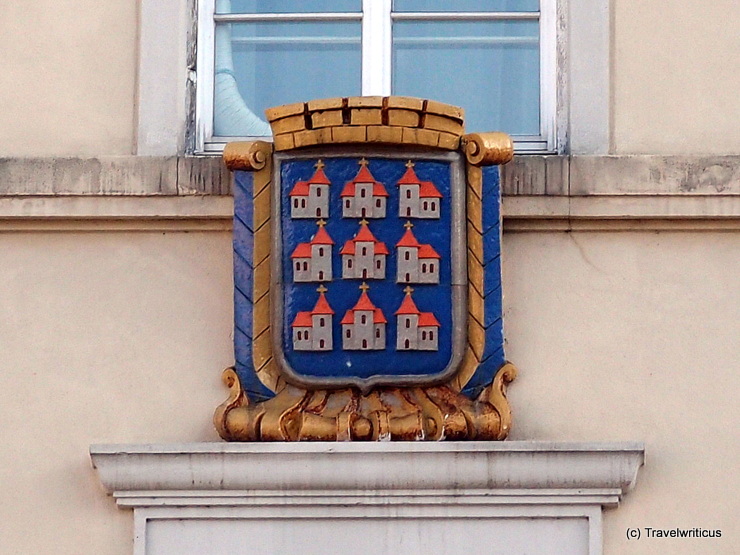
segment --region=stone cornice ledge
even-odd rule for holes
[[[613,506],[634,486],[639,468],[644,464],[644,446],[640,443],[508,442],[379,443],[209,443],[162,445],[92,445],[89,453],[104,487],[122,507],[186,506],[220,505],[227,506],[281,505],[288,496],[301,496],[311,504],[395,504],[408,505],[432,503],[445,505],[453,498],[455,504],[583,504]]]

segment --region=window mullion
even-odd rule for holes
[[[391,94],[391,12],[392,0],[363,0],[362,45],[362,94],[372,96],[385,96]]]

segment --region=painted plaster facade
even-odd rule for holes
[[[3,549],[11,553],[131,554],[132,517],[104,495],[87,454],[90,443],[158,443],[218,441],[209,416],[225,394],[217,372],[233,362],[231,216],[230,180],[219,159],[185,157],[187,3],[76,1],[74,10],[43,0],[5,5],[1,45],[7,87],[0,88],[0,228],[0,273],[2,284],[0,404],[5,436],[1,458]],[[740,73],[727,68],[740,54],[740,16],[734,2],[571,2],[570,10],[591,27],[594,9],[607,12],[607,58],[594,60],[573,26],[563,54],[587,73],[610,68],[606,141],[591,149],[572,148],[567,156],[522,156],[504,170],[503,265],[508,356],[521,370],[508,395],[515,412],[512,440],[645,441],[649,457],[638,484],[619,509],[604,512],[604,554],[712,555],[736,552],[737,476],[720,471],[736,458],[738,303],[738,179]],[[637,526],[675,527],[685,522],[728,532],[721,540],[626,540],[626,528]],[[161,104],[151,112],[172,114],[174,123],[157,127],[140,116],[139,52],[156,66]],[[154,28],[159,55],[145,56],[138,39]],[[171,10],[166,18],[146,21],[151,7]],[[573,85],[587,105],[594,104],[592,89]],[[575,119],[571,133],[583,140]],[[142,150],[146,139],[159,150]]]

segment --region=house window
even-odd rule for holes
[[[361,318],[361,324],[366,324],[367,319],[366,315],[362,315]]]
[[[410,326],[411,322],[409,318],[406,318],[405,321],[405,326],[406,328],[410,328]]]
[[[375,329],[375,336],[376,338],[380,338],[380,329],[379,327]]]
[[[298,331],[297,336],[297,338],[299,341],[302,340],[302,332],[300,331]]]
[[[377,269],[381,269],[381,260],[379,259],[377,260],[376,261],[376,267]]]
[[[322,192],[321,187],[317,187],[316,190],[316,195],[317,197],[321,197],[322,196]]]
[[[296,197],[296,199],[294,199],[294,207],[297,208],[298,206],[299,201]]]
[[[303,262],[303,270],[306,271],[308,270],[308,264],[307,262]]]
[[[427,264],[422,264],[422,273],[426,273],[427,271]]]
[[[404,255],[404,259],[407,260],[411,259],[410,258],[410,254],[409,251],[405,251]]]
[[[428,203],[429,202],[425,201],[423,203],[423,210],[427,211],[428,209]]]
[[[427,333],[426,331],[422,331],[422,340],[426,340],[427,338]]]
[[[305,199],[301,199],[301,208],[305,208],[306,206],[306,201]]]
[[[319,323],[320,327],[325,327],[325,320],[324,318],[320,318]]]
[[[324,256],[324,249],[325,248],[321,247],[319,249],[319,256],[322,257]]]
[[[347,261],[347,268],[350,269],[352,268],[353,264],[352,258],[348,258]]]
[[[348,327],[348,329],[346,329],[346,338],[351,338],[351,331]]]
[[[411,198],[411,191],[412,190],[408,189],[406,191],[406,198],[409,199]]]
[[[434,338],[434,333],[435,332],[431,331],[429,333],[429,340],[433,340]]]
[[[437,0],[310,0],[296,3],[283,0],[198,0],[197,150],[213,150],[236,137],[268,137],[271,130],[263,118],[265,108],[317,98],[364,95],[398,95],[428,98],[463,107],[466,111],[466,126],[471,132],[501,130],[513,134],[519,150],[553,150],[555,146],[554,128],[556,105],[556,0],[463,0],[456,2]],[[450,78],[450,67],[465,78]]]
[[[364,247],[362,249],[362,254],[363,256],[367,255],[367,249],[368,248]]]
[[[300,262],[296,262],[296,270],[299,271],[300,271]]]
[[[323,349],[324,347],[325,349],[325,340],[323,339],[321,339],[319,343],[319,348]]]
[[[368,344],[367,340],[363,339],[362,342],[362,347],[363,349],[367,349],[368,348]]]
[[[381,208],[381,199],[376,199],[376,206],[377,208]]]
[[[366,191],[363,187],[363,189],[361,189],[360,194],[361,197],[364,198],[366,197]]]
[[[430,264],[429,269],[430,269],[430,273],[433,273],[434,271],[434,264]]]
[[[351,205],[350,201],[351,200],[347,199],[345,201],[345,208],[349,209]]]

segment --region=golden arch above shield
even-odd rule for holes
[[[513,157],[511,138],[501,133],[464,135],[462,109],[429,100],[401,97],[352,97],[311,101],[266,110],[275,142],[230,143],[223,153],[227,165],[234,173],[235,366],[223,372],[231,393],[213,417],[220,436],[230,441],[361,440],[493,440],[506,438],[512,421],[504,388],[517,371],[504,357],[501,299],[499,166]]]

